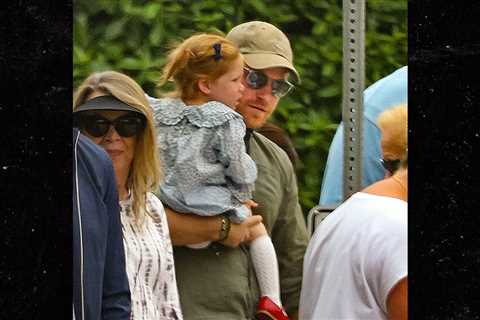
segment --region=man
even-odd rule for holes
[[[236,111],[243,115],[247,129],[246,142],[247,150],[256,163],[258,171],[253,200],[259,204],[253,211],[254,215],[241,224],[229,224],[224,217],[202,217],[177,213],[167,209],[170,231],[173,243],[178,287],[185,320],[198,319],[220,319],[225,320],[254,319],[259,298],[258,287],[247,246],[243,242],[249,239],[249,229],[263,220],[274,244],[279,262],[282,304],[292,319],[296,319],[300,292],[303,257],[308,240],[305,222],[298,200],[296,177],[291,163],[286,153],[274,143],[253,130],[262,126],[274,111],[281,96],[287,94],[292,85],[285,80],[290,74],[296,82],[300,79],[293,65],[293,55],[288,38],[272,24],[255,21],[242,24],[232,29],[226,37],[237,45],[245,58],[247,67],[244,76],[245,91]],[[215,241],[208,249],[194,250],[182,246],[198,242]]]
[[[367,88],[364,92],[363,153],[362,159],[363,163],[362,180],[362,188],[367,186],[384,178],[384,170],[380,161],[382,158],[380,143],[380,131],[376,124],[377,118],[380,113],[392,107],[402,103],[407,103],[408,95],[408,70],[406,65],[391,74],[379,80]],[[343,124],[341,123],[336,132],[330,147],[322,184],[319,205],[339,205],[343,200]]]
[[[110,159],[104,150],[97,146],[75,129],[73,133],[74,144],[73,239],[73,318],[79,320],[107,320],[111,319],[128,320],[130,316],[130,293],[125,266],[125,259],[120,220],[120,212],[114,172]]]
[[[408,204],[408,176],[406,159],[402,159],[402,166],[393,176],[376,183],[353,195],[321,222],[310,241],[305,257],[303,282],[300,307],[300,318],[306,320],[329,319],[388,319],[403,320],[408,318],[407,289],[408,263],[407,236]]]

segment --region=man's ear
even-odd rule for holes
[[[200,91],[201,92],[206,95],[209,95],[211,91],[210,88],[210,81],[206,78],[200,78],[198,81],[198,87]]]

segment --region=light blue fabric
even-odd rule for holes
[[[246,152],[243,138],[245,134],[246,129],[242,116],[225,105],[219,102],[213,101],[197,106],[186,106],[181,99],[168,98],[158,99],[149,97],[149,101],[153,109],[160,155],[165,175],[158,194],[162,202],[176,211],[184,213],[192,213],[204,216],[210,216],[228,212],[233,222],[239,223],[249,216],[250,210],[242,203],[246,200],[251,199],[254,183],[257,176],[257,170],[254,162]]]
[[[379,80],[370,86],[364,91],[363,154],[362,188],[384,178],[384,170],[379,160],[381,158],[380,135],[380,131],[376,124],[377,117],[384,111],[389,108],[399,104],[408,102],[408,67],[404,66],[391,74]],[[319,205],[339,205],[343,200],[343,122],[338,127],[330,147],[326,166],[322,183]]]

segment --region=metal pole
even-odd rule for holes
[[[344,157],[343,180],[343,196],[344,200],[361,189],[362,175],[362,149],[363,131],[362,127],[363,117],[363,93],[364,89],[365,65],[364,66],[365,50],[364,42],[365,36],[365,0],[343,0],[343,83],[342,106],[342,114],[344,129]]]

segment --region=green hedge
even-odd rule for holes
[[[81,81],[93,71],[112,69],[126,73],[136,79],[149,94],[156,95],[156,86],[165,57],[165,53],[172,41],[178,41],[196,32],[220,31],[227,32],[234,26],[245,21],[260,20],[269,22],[277,26],[288,35],[292,43],[296,66],[302,77],[302,84],[295,89],[293,93],[281,101],[272,121],[287,130],[293,140],[301,159],[302,164],[298,171],[300,201],[305,213],[318,202],[320,188],[329,145],[341,116],[342,38],[342,1],[294,0],[269,1],[265,0],[235,1],[230,0],[182,1],[99,0],[95,2],[87,0],[76,0],[74,4],[74,87],[78,86]],[[407,63],[407,0],[369,0],[366,9],[366,86]]]

